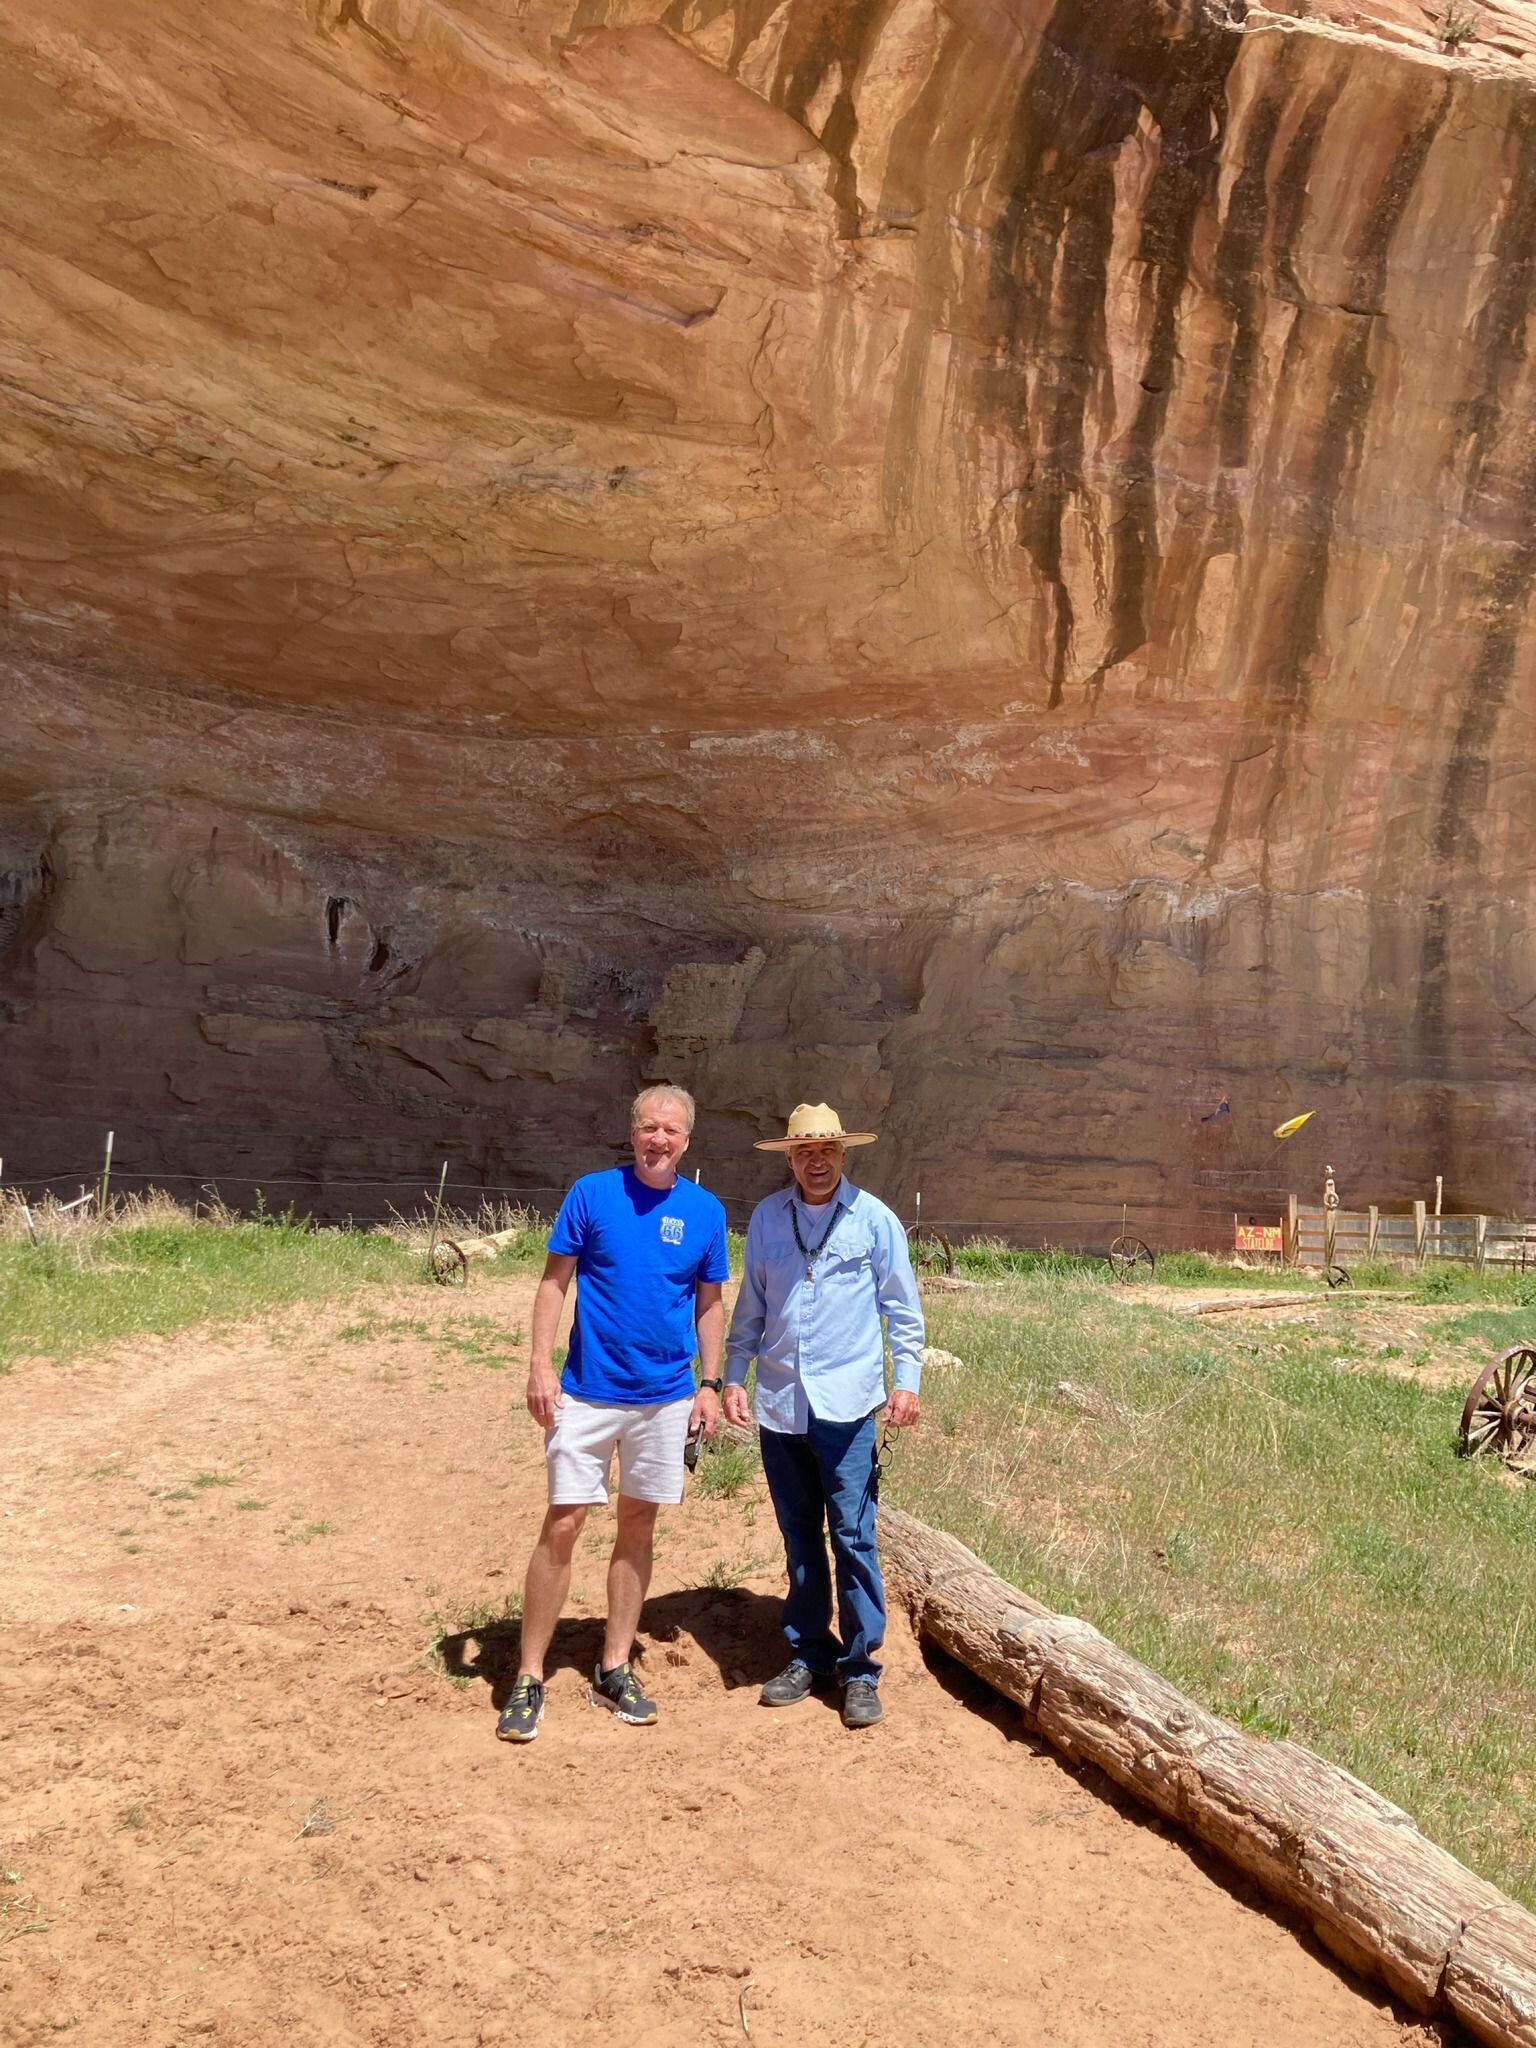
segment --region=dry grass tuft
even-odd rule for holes
[[[504,1199],[485,1200],[473,1211],[444,1206],[438,1225],[437,1236],[461,1242],[507,1232],[517,1233],[499,1255],[514,1260],[544,1255],[548,1229],[547,1221],[532,1207]],[[415,1254],[424,1256],[432,1237],[433,1222],[430,1208],[405,1216],[393,1211],[383,1231],[395,1242]]]

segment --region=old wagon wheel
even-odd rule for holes
[[[1120,1235],[1110,1244],[1107,1255],[1111,1275],[1116,1281],[1125,1284],[1152,1279],[1155,1272],[1155,1255],[1149,1246],[1137,1236]]]
[[[1349,1289],[1353,1288],[1353,1281],[1348,1269],[1339,1264],[1330,1264],[1323,1269],[1323,1277],[1329,1290]]]
[[[468,1285],[468,1261],[461,1247],[451,1240],[439,1239],[432,1248],[429,1259],[431,1277],[440,1285]]]
[[[1468,1456],[1492,1450],[1508,1463],[1536,1451],[1536,1347],[1522,1343],[1493,1359],[1473,1384],[1462,1413],[1460,1440]]]
[[[909,1251],[914,1268],[919,1272],[934,1275],[949,1275],[953,1273],[955,1260],[953,1249],[948,1240],[941,1234],[926,1225],[912,1225],[907,1232]]]

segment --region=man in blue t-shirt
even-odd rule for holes
[[[676,1173],[695,1121],[694,1099],[683,1089],[663,1084],[643,1091],[631,1107],[632,1164],[584,1176],[570,1188],[549,1237],[547,1261],[534,1303],[527,1405],[546,1433],[550,1504],[524,1582],[519,1673],[496,1730],[505,1741],[534,1739],[545,1704],[544,1659],[569,1588],[573,1551],[591,1504],[606,1504],[612,1455],[620,1459],[616,1538],[608,1570],[605,1638],[590,1697],[633,1726],[654,1724],[658,1709],[644,1694],[628,1661],[652,1568],[654,1528],[659,1505],[682,1499],[685,1443],[691,1427],[712,1435],[718,1424],[723,1325],[722,1286],[728,1274],[725,1210],[717,1198]],[[552,1352],[571,1278],[577,1281],[575,1317],[564,1373],[556,1379]],[[692,1363],[696,1348],[704,1374],[696,1393]]]

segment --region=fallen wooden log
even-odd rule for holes
[[[1325,1301],[1343,1302],[1376,1299],[1407,1299],[1399,1289],[1345,1289],[1332,1292],[1310,1294],[1295,1290],[1282,1294],[1254,1295],[1242,1299],[1193,1302],[1185,1312],[1195,1315],[1211,1315],[1253,1310],[1273,1310],[1285,1308],[1301,1311],[1315,1308]]]
[[[503,1247],[523,1234],[523,1226],[517,1226],[475,1238],[443,1239],[442,1242],[449,1244],[467,1261],[493,1260]]]
[[[1536,1919],[1419,1833],[1409,1816],[1349,1774],[1294,1743],[1259,1739],[1208,1712],[1080,1619],[1055,1613],[1002,1580],[964,1545],[898,1509],[881,1507],[879,1542],[892,1591],[908,1608],[914,1627],[1020,1705],[1031,1726],[1067,1756],[1096,1764],[1117,1783],[1252,1876],[1267,1893],[1306,1918],[1332,1951],[1361,1974],[1375,1975],[1421,2014],[1452,2017],[1489,2048],[1536,2048]]]

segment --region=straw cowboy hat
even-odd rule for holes
[[[785,1138],[755,1141],[755,1149],[785,1153],[798,1144],[832,1141],[849,1147],[875,1142],[877,1133],[844,1131],[838,1113],[826,1103],[797,1105],[789,1118]]]

